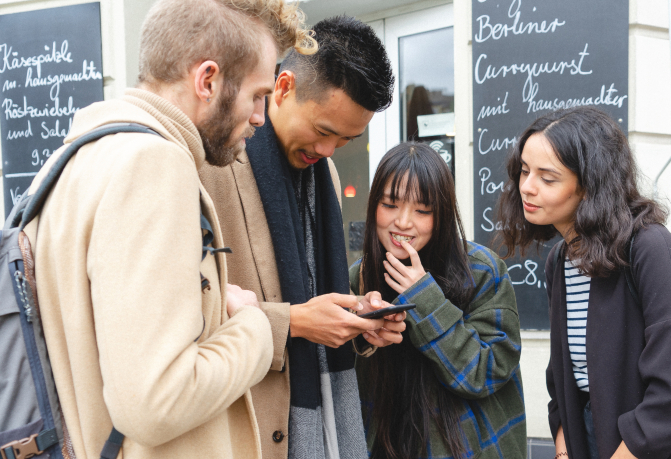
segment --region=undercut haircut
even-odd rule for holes
[[[370,26],[350,16],[337,16],[320,21],[314,27],[314,36],[320,48],[315,53],[307,56],[292,49],[281,65],[280,71],[289,70],[294,73],[296,81],[296,96],[299,103],[308,100],[321,101],[328,89],[340,89],[356,103],[368,111],[379,112],[389,107],[392,101],[394,86],[394,79],[389,59],[382,43]]]
[[[294,4],[286,4],[284,0],[159,0],[153,6],[144,21],[141,34],[139,64],[139,83],[154,86],[178,82],[185,77],[193,66],[208,60],[216,61],[225,77],[226,82],[238,90],[245,75],[254,70],[259,61],[262,50],[261,41],[264,33],[271,37],[280,56],[289,48],[293,47],[297,53],[315,53],[316,44],[309,31],[304,28],[304,13]]]

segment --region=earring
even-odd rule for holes
[[[211,98],[207,98],[207,103],[210,103],[211,102]]]

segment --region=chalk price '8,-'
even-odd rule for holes
[[[537,286],[537,288],[546,287],[547,289],[547,285],[545,282],[541,282],[536,275],[536,271],[538,267],[538,263],[532,260],[526,260],[524,263],[524,267],[527,272],[526,277],[521,281],[512,281],[513,274],[513,270],[518,269],[522,269],[523,265],[520,263],[513,265],[509,266],[508,270],[511,277],[511,281],[513,285],[524,285]]]
[[[34,149],[32,153],[32,158],[31,165],[35,166],[40,165],[38,166],[42,166],[47,159],[51,156],[52,152],[50,149],[46,149],[42,150],[41,155],[38,149]]]

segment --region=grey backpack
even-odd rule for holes
[[[26,193],[14,207],[0,233],[0,354],[1,358],[0,369],[0,459],[25,459],[34,456],[56,459],[74,459],[74,452],[71,445],[64,441],[64,424],[44,338],[36,292],[33,256],[29,240],[24,231],[25,226],[38,215],[49,193],[57,181],[70,158],[84,145],[107,135],[123,132],[158,133],[142,125],[130,123],[107,124],[90,132],[71,143],[55,162],[40,186],[32,196]],[[115,459],[119,453],[124,436],[114,428],[101,453],[101,459]]]

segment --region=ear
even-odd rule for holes
[[[284,99],[285,99],[293,92],[294,94],[296,89],[295,84],[295,75],[292,71],[288,70],[283,70],[280,74],[276,80],[275,85],[273,96],[275,102],[278,107],[280,106]]]
[[[211,60],[207,60],[195,66],[192,71],[193,75],[196,95],[202,101],[206,103],[210,102],[214,99],[217,92],[221,90],[220,85],[221,76],[219,67],[217,63]]]

